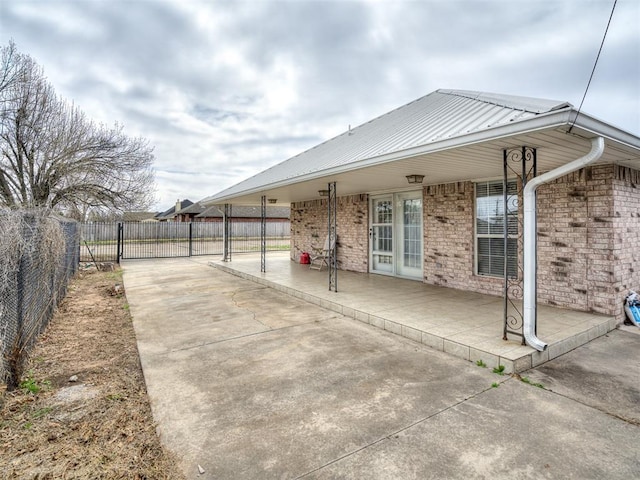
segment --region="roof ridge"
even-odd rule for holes
[[[569,107],[574,108],[570,102],[538,98],[476,91],[439,89],[437,92],[442,94],[461,97],[502,107],[525,111],[538,114],[554,111]]]

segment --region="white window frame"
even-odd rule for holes
[[[495,185],[500,184],[502,192],[501,199],[503,198],[504,192],[504,183],[503,179],[495,180],[486,180],[474,182],[474,214],[473,218],[474,224],[474,272],[476,276],[495,278],[504,278],[504,268],[500,273],[492,272],[485,273],[479,271],[479,238],[485,238],[505,239],[503,231],[499,233],[478,233],[478,185]],[[510,264],[515,266],[517,276],[517,267],[519,259],[517,248],[517,229],[519,209],[516,205],[515,214],[516,232],[508,234],[508,239],[516,241],[515,263]],[[514,188],[516,197],[518,196],[517,189],[517,179],[509,179],[507,182],[507,188]]]

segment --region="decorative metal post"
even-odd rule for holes
[[[223,262],[231,261],[231,232],[230,221],[232,210],[231,204],[224,204],[223,229]]]
[[[337,275],[337,205],[336,182],[330,182],[328,185],[329,194],[328,201],[328,226],[329,248],[329,260],[328,264],[329,276],[329,290],[332,291],[337,292],[337,282],[338,284]]]
[[[504,319],[503,340],[508,340],[508,334],[520,336],[522,340],[522,345],[526,345],[523,330],[523,310],[522,306],[523,292],[523,263],[521,259],[523,248],[523,230],[522,215],[520,211],[520,202],[523,190],[528,180],[535,177],[537,173],[537,152],[535,148],[523,146],[522,148],[503,149],[503,187],[504,201],[503,205],[504,213],[503,223],[504,241],[504,297],[503,301]],[[515,255],[509,255],[509,249],[508,245],[510,240],[516,242],[516,250]],[[516,181],[516,188],[509,190],[509,179]]]
[[[266,272],[266,197],[264,194],[261,198],[261,260],[261,271],[262,273]]]

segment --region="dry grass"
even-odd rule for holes
[[[10,479],[126,479],[180,479],[185,477],[177,470],[175,458],[162,447],[156,433],[138,355],[134,332],[125,296],[113,293],[114,284],[121,284],[120,272],[103,272],[90,271],[81,273],[71,284],[66,298],[31,354],[22,388],[13,392],[0,392],[0,477]],[[75,382],[68,381],[74,374],[79,379]]]

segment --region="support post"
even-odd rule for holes
[[[231,261],[231,233],[230,222],[232,211],[231,204],[224,204],[223,227],[223,262]]]
[[[526,343],[523,329],[524,321],[523,304],[523,263],[521,259],[524,250],[523,229],[523,220],[520,207],[520,200],[527,182],[537,175],[537,152],[535,148],[524,146],[522,148],[503,149],[503,239],[504,281],[503,314],[504,318],[503,333],[503,340],[508,340],[509,334],[521,337],[523,346]],[[509,243],[516,249],[515,255],[509,255]],[[509,188],[509,180],[517,182],[515,190]],[[513,220],[517,217],[517,222]]]
[[[266,272],[266,196],[262,194],[261,201],[261,235],[260,239],[261,245],[261,272],[264,273]]]
[[[329,194],[328,201],[328,227],[329,247],[329,260],[328,264],[329,276],[329,290],[336,292],[338,291],[337,266],[337,205],[336,182],[330,182],[328,185]]]

